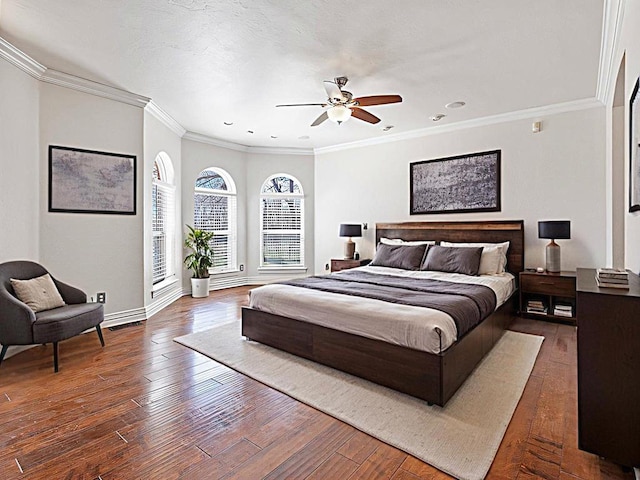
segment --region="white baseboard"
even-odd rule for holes
[[[212,277],[210,280],[209,290],[212,291],[242,286],[246,285],[246,277],[231,277],[223,278],[225,277],[216,278]]]
[[[147,319],[146,314],[145,308],[138,308],[120,312],[116,312],[109,314],[105,315],[104,321],[102,322],[101,327],[106,328],[123,324],[136,322],[137,321],[143,321]],[[91,331],[92,329],[88,330]]]
[[[180,286],[176,284],[171,290],[163,290],[161,295],[155,296],[153,302],[145,307],[146,319],[148,319],[181,297],[183,294],[182,290]]]
[[[304,274],[292,275],[291,273],[286,273],[282,274],[263,274],[255,276],[229,277],[218,277],[220,278],[211,277],[209,287],[209,291],[213,291],[243,286],[262,285],[282,281],[289,280],[293,278],[304,277],[308,275]],[[182,296],[186,296],[191,295],[191,289],[187,287],[182,289]]]

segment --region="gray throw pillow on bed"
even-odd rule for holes
[[[370,264],[372,266],[380,266],[396,268],[408,270],[419,270],[422,262],[427,245],[390,245],[379,243],[374,257]]]
[[[420,270],[431,270],[452,273],[459,273],[474,276],[478,274],[483,247],[474,248],[466,247],[453,247],[433,246],[428,249],[423,265]]]

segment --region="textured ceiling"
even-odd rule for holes
[[[45,66],[149,97],[187,130],[244,145],[311,148],[328,146],[434,126],[429,117],[440,112],[447,115],[438,125],[596,97],[604,0],[437,0],[342,0],[230,0],[0,0],[0,35]],[[404,103],[366,108],[383,120],[375,126],[353,118],[341,125],[327,121],[316,127],[309,126],[322,111],[321,107],[275,108],[280,103],[325,102],[324,82],[342,74],[350,78],[346,89],[356,95],[401,94]],[[463,108],[449,111],[443,105],[460,99],[468,104]],[[386,124],[395,126],[388,134],[381,130]]]

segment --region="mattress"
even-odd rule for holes
[[[337,330],[431,353],[440,353],[457,341],[458,335],[454,321],[448,314],[434,309],[391,303],[379,300],[314,290],[287,285],[269,284],[250,290],[250,307],[259,310],[319,325]],[[497,308],[505,302],[515,290],[515,277],[510,274],[471,276],[431,271],[413,271],[373,266],[358,267],[369,273],[484,285],[492,289],[496,295]],[[331,275],[340,275],[339,271]]]

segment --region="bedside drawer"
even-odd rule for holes
[[[534,275],[523,275],[521,278],[521,283],[520,288],[524,291],[531,293],[535,293],[565,297],[575,297],[575,278],[559,277],[555,277],[548,275],[542,275],[538,276]]]
[[[335,272],[362,266],[369,264],[372,261],[369,259],[331,259],[331,272]]]
[[[331,260],[331,271],[334,272],[354,268],[360,266],[360,260],[349,260],[345,259],[337,260],[333,259],[335,260]]]

